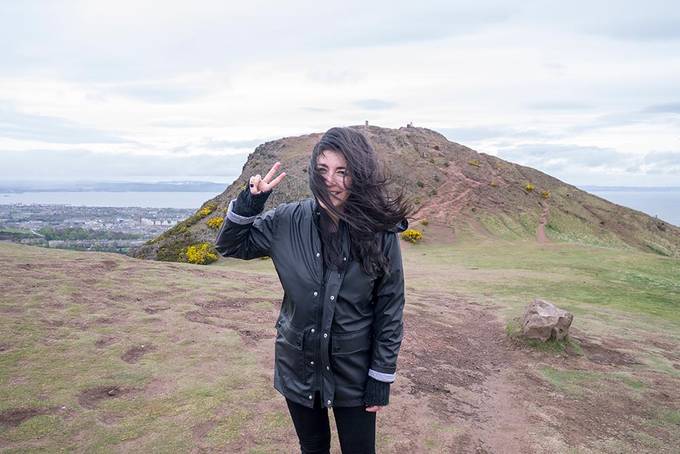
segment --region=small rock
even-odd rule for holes
[[[559,308],[548,302],[540,299],[536,299],[526,307],[523,318],[523,335],[528,338],[540,340],[545,342],[550,339],[561,340],[567,336],[569,328],[573,320],[573,314]]]

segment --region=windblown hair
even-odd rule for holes
[[[394,227],[411,214],[412,209],[406,200],[402,189],[393,196],[387,192],[387,185],[390,181],[383,168],[375,151],[362,134],[354,129],[335,127],[327,131],[313,149],[308,170],[310,188],[314,196],[323,203],[332,214],[346,223],[349,230],[352,257],[361,261],[362,269],[371,276],[378,276],[389,271],[388,259],[382,253],[377,233]],[[329,150],[341,153],[347,161],[346,175],[351,175],[351,184],[348,197],[340,212],[333,204],[323,176],[317,172],[317,161],[320,155]]]

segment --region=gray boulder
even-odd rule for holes
[[[558,308],[549,302],[539,299],[535,299],[532,303],[528,304],[525,310],[523,318],[523,333],[526,338],[541,340],[545,342],[550,339],[561,340],[568,336],[568,331],[573,319],[573,315],[566,311]]]

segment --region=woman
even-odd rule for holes
[[[303,453],[328,453],[330,446],[328,408],[333,407],[342,453],[371,453],[375,451],[375,431],[376,413],[389,402],[389,388],[395,377],[397,358],[402,338],[402,317],[404,301],[404,283],[398,233],[406,229],[409,210],[401,195],[391,200],[386,193],[386,183],[375,152],[361,133],[349,128],[332,128],[324,134],[312,152],[308,170],[310,187],[315,198],[283,204],[260,215],[269,194],[285,178],[277,161],[265,177],[257,175],[250,178],[249,185],[229,205],[225,222],[216,239],[216,248],[222,255],[246,259],[271,256],[284,290],[284,296],[276,327],[274,387],[285,397]]]

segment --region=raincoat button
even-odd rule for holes
[[[315,297],[318,296],[318,292],[316,291],[314,291],[313,294]]]
[[[324,338],[327,338],[328,336],[327,332],[326,334],[325,332],[323,335]]]
[[[311,333],[315,333],[315,329],[313,328],[309,331],[311,331]]]
[[[313,395],[309,395],[308,397],[311,401],[313,399]]]
[[[316,254],[317,259],[319,256],[320,258],[320,254],[318,251]]]
[[[347,261],[347,257],[343,257],[343,261]]]
[[[331,296],[330,299],[332,301],[336,298],[333,296]]]
[[[329,366],[326,366],[326,370],[329,371],[330,370]]]
[[[331,400],[327,400],[327,405],[331,405]]]
[[[314,361],[310,361],[310,365],[314,365]]]

